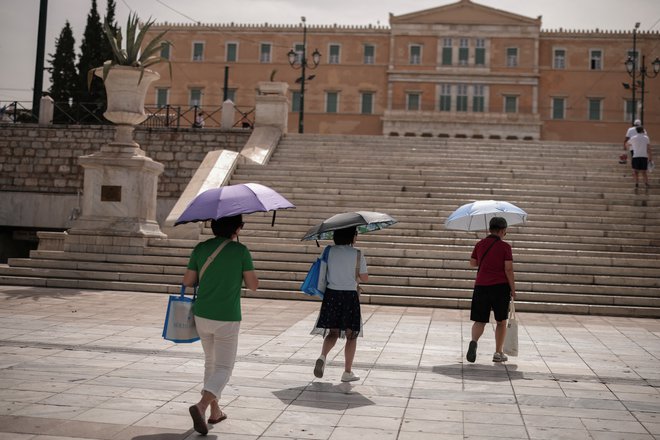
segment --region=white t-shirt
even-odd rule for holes
[[[638,133],[630,139],[631,146],[631,150],[634,151],[633,156],[634,158],[641,157],[648,157],[648,146],[650,141],[647,135],[642,133]]]
[[[328,259],[327,280],[327,286],[334,290],[345,290],[354,291],[357,287],[357,283],[355,274],[355,270],[358,250],[350,245],[335,245],[330,248]],[[367,274],[367,269],[366,260],[363,251],[361,254],[359,274]]]
[[[632,126],[627,130],[626,135],[625,137],[629,139],[630,139],[637,134],[637,132],[636,130],[637,126]]]

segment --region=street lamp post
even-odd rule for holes
[[[301,77],[296,80],[296,82],[301,84],[300,98],[299,115],[298,133],[304,133],[304,107],[305,81],[313,79],[314,74],[307,78],[306,75],[306,69],[312,70],[317,68],[319,64],[321,55],[319,51],[315,49],[312,55],[312,63],[309,65],[306,54],[306,39],[307,29],[305,17],[300,17],[303,25],[303,37],[302,54],[298,57],[298,53],[292,49],[287,54],[290,66],[296,69],[301,69]]]
[[[647,68],[645,61],[645,56],[642,56],[638,75],[640,79],[639,83],[641,91],[641,100],[640,119],[643,126],[644,122],[644,107],[645,85],[645,78],[655,78],[660,72],[660,58],[657,57],[651,64],[652,68],[652,73]],[[629,74],[632,78],[633,108],[633,122],[635,118],[636,103],[635,101],[636,79],[635,81],[636,75],[637,65],[635,57],[628,57],[625,63],[626,69]]]

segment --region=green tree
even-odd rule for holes
[[[95,77],[88,89],[87,80],[87,76],[90,69],[100,67],[106,59],[103,53],[103,46],[106,40],[100,18],[97,9],[97,4],[96,0],[92,0],[92,5],[87,17],[87,21],[80,49],[80,55],[78,65],[78,103],[84,104],[99,120],[103,120],[102,115],[106,99],[104,86],[100,79]],[[98,123],[97,119],[91,119],[85,122],[94,123]]]
[[[108,0],[106,12],[105,19],[114,33],[116,33],[118,28],[115,15],[115,9],[116,5],[114,0]],[[102,53],[103,61],[110,60],[113,58],[113,52],[109,42],[106,38],[102,38]]]
[[[78,77],[75,65],[75,50],[74,52],[75,41],[72,30],[67,20],[65,25],[56,41],[56,47],[55,54],[48,54],[51,58],[49,62],[51,66],[51,86],[49,92],[53,100],[57,103],[54,118],[56,123],[74,122],[67,118],[66,114],[70,112],[69,105],[69,100],[76,96],[78,89]]]

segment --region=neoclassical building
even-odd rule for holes
[[[322,54],[317,69],[306,69],[304,101],[304,128],[306,133],[358,134],[381,135],[620,142],[632,119],[631,77],[623,63],[636,52],[638,70],[644,59],[648,71],[653,72],[651,62],[660,55],[660,32],[557,30],[541,30],[542,18],[531,18],[480,5],[469,0],[461,0],[453,4],[402,15],[390,15],[389,26],[307,26],[306,57],[310,65],[315,48]],[[301,98],[300,72],[289,65],[287,53],[293,49],[300,59],[303,47],[303,25],[247,25],[243,24],[187,25],[160,23],[153,32],[169,29],[167,37],[172,44],[163,50],[172,63],[173,74],[170,79],[165,66],[158,67],[161,74],[147,100],[147,104],[187,106],[197,105],[212,112],[222,104],[225,95],[244,111],[254,106],[257,83],[272,80],[288,83],[290,100],[289,131],[297,132]],[[635,117],[640,118],[643,95],[645,125],[650,133],[660,133],[660,81],[646,80],[644,96],[637,84]]]

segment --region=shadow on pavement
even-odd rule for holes
[[[309,385],[285,389],[277,391],[273,391],[273,394],[283,402],[291,405],[318,408],[328,408],[338,405],[354,407],[358,407],[374,405],[373,401],[354,390],[350,383],[333,384],[324,382],[313,382]]]

